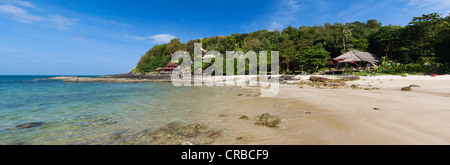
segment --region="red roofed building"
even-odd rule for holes
[[[164,74],[165,73],[169,73],[169,74],[179,65],[176,63],[168,63],[168,64],[161,68],[160,68],[153,70]]]

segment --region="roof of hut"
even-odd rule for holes
[[[342,60],[340,62],[351,62],[349,61],[357,62],[361,61],[373,63],[379,62],[380,59],[374,54],[368,52],[364,52],[355,50],[352,50],[339,56],[333,59],[337,60]],[[345,59],[343,60],[340,59]]]

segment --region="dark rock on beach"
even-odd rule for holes
[[[268,113],[263,113],[265,114],[260,115],[258,119],[256,119],[254,124],[258,125],[265,126],[269,127],[274,128],[278,127],[278,123],[279,125],[281,121],[277,116],[273,116]]]
[[[346,76],[334,79],[326,78],[327,77],[314,76],[310,76],[310,80],[312,81],[327,82],[332,82],[353,81],[359,80],[361,78],[358,76]]]
[[[248,120],[249,119],[248,116],[244,115],[242,116],[238,119],[244,120]]]
[[[412,91],[412,87],[408,86],[409,87],[405,87],[401,88],[401,91]]]

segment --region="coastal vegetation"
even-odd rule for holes
[[[256,51],[268,51],[268,58],[270,58],[270,51],[280,51],[280,73],[292,73],[296,71],[308,71],[314,73],[333,67],[329,60],[351,50],[371,52],[382,58],[375,72],[392,74],[415,73],[429,74],[434,73],[445,74],[450,72],[450,16],[442,17],[436,13],[432,13],[413,18],[411,22],[405,26],[392,25],[382,26],[382,23],[372,19],[365,22],[339,23],[309,26],[302,26],[298,28],[290,26],[280,31],[276,29],[272,31],[264,30],[241,34],[235,33],[228,36],[215,36],[207,38],[191,40],[186,43],[182,43],[176,38],[171,40],[169,44],[156,45],[142,56],[133,72],[140,73],[148,73],[169,63],[174,52],[181,50],[187,51],[193,58],[194,50],[194,43],[202,43],[203,49],[209,51],[214,50],[224,54],[228,51]],[[211,65],[207,63],[204,67]]]

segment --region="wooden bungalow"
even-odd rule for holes
[[[174,69],[178,66],[177,63],[168,63],[168,64],[161,68],[156,69],[153,71],[160,72],[162,74],[171,74]]]

